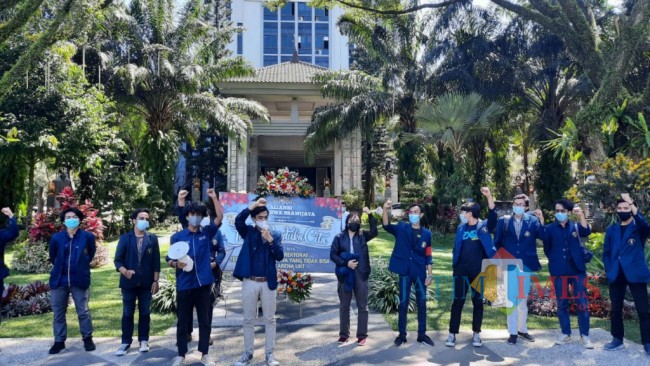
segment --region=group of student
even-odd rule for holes
[[[515,196],[512,202],[512,214],[498,218],[493,197],[489,189],[485,187],[480,190],[489,203],[487,221],[479,218],[481,207],[477,202],[467,202],[461,206],[453,251],[453,298],[446,347],[456,346],[465,299],[470,296],[473,306],[472,334],[471,343],[475,348],[483,345],[480,335],[484,309],[484,292],[482,288],[474,286],[482,275],[484,260],[494,257],[501,248],[523,264],[517,271],[515,282],[507,285],[524,291],[523,300],[515,301],[507,316],[508,344],[515,345],[520,338],[531,343],[536,340],[527,330],[528,307],[526,298],[531,286],[531,275],[542,268],[537,253],[537,239],[542,241],[557,302],[557,311],[561,332],[555,343],[562,346],[572,340],[569,313],[570,301],[575,300],[577,307],[580,342],[588,349],[595,348],[589,337],[589,317],[586,264],[593,255],[580,243],[592,233],[582,209],[567,199],[559,199],[554,206],[554,222],[546,225],[541,209],[530,214],[528,197],[522,194]],[[623,194],[616,206],[617,222],[607,228],[604,241],[603,258],[608,280],[611,305],[611,341],[603,346],[606,351],[624,348],[623,305],[626,288],[630,289],[638,315],[642,341],[646,354],[650,357],[650,319],[647,285],[650,281],[650,272],[644,254],[644,247],[650,231],[650,226],[628,194]],[[408,209],[408,222],[390,223],[388,214],[393,204],[388,200],[383,207],[382,220],[383,228],[396,238],[388,269],[399,276],[398,335],[393,343],[398,347],[407,342],[406,320],[412,287],[414,286],[418,321],[417,342],[434,347],[434,342],[426,333],[426,287],[432,283],[432,233],[421,225],[423,214],[421,205],[413,204]],[[358,308],[357,344],[365,346],[368,335],[368,296],[370,261],[367,243],[377,235],[377,227],[373,216],[369,215],[369,231],[360,230],[360,212],[349,212],[345,218],[345,228],[333,241],[330,256],[336,267],[340,305],[340,324],[339,343],[347,343],[350,337],[350,302],[353,294]],[[577,221],[570,220],[570,214],[574,214]]]
[[[588,253],[580,242],[592,233],[583,211],[569,200],[561,199],[555,203],[555,222],[545,225],[543,213],[538,209],[530,215],[528,198],[524,195],[516,195],[512,202],[512,215],[498,218],[490,189],[484,188],[480,191],[488,200],[488,220],[479,219],[480,207],[475,201],[461,205],[453,252],[453,299],[446,346],[455,347],[466,297],[470,295],[473,305],[472,346],[483,346],[480,335],[483,317],[484,293],[472,289],[483,270],[483,261],[493,257],[501,247],[524,264],[517,274],[527,295],[530,288],[532,273],[541,269],[537,251],[537,239],[542,240],[558,304],[558,317],[562,333],[555,343],[561,345],[571,341],[569,310],[569,287],[577,304],[580,340],[588,350],[594,347],[589,338],[589,316],[586,284]],[[177,341],[178,355],[173,361],[173,366],[184,365],[193,326],[193,312],[195,308],[199,327],[198,351],[204,365],[214,364],[208,356],[213,308],[220,291],[221,267],[225,252],[220,230],[223,213],[216,191],[208,189],[213,211],[198,201],[186,204],[187,191],[179,191],[177,205],[178,213],[183,229],[171,236],[170,243],[187,242],[194,265],[191,271],[185,271],[185,262],[167,258],[167,264],[176,270]],[[275,355],[277,264],[284,256],[281,233],[269,228],[269,212],[264,198],[259,198],[238,214],[234,226],[244,241],[233,272],[234,277],[242,281],[242,290],[244,351],[235,366],[247,366],[253,361],[255,319],[260,301],[262,309],[262,320],[265,326],[265,361],[268,366],[280,365]],[[635,303],[645,352],[650,356],[650,321],[647,286],[650,281],[650,271],[644,257],[644,246],[650,230],[648,223],[628,195],[624,193],[615,208],[620,221],[607,228],[603,253],[610,293],[612,341],[603,346],[607,351],[624,348],[623,305],[626,289],[630,289]],[[95,350],[92,321],[88,305],[91,280],[90,264],[96,252],[95,236],[79,228],[85,217],[79,209],[72,207],[61,211],[60,218],[66,229],[52,235],[49,252],[52,267],[50,279],[54,342],[48,353],[56,354],[65,348],[67,329],[65,316],[70,294],[74,302],[86,352]],[[137,209],[130,216],[134,229],[119,237],[114,261],[122,293],[123,307],[121,344],[116,352],[118,356],[127,354],[133,341],[135,308],[138,307],[138,341],[140,353],[149,351],[150,308],[153,295],[158,292],[161,266],[158,238],[148,231],[150,216],[148,209]],[[407,342],[406,320],[411,292],[414,286],[418,321],[417,342],[434,347],[434,342],[426,333],[426,287],[432,284],[432,233],[422,225],[422,207],[415,203],[408,208],[408,222],[391,223],[389,215],[392,205],[387,200],[382,211],[382,227],[396,239],[387,269],[398,275],[400,297],[397,336],[393,344],[398,347]],[[330,253],[338,281],[340,324],[339,343],[348,343],[350,336],[350,308],[353,295],[358,309],[357,345],[365,346],[368,335],[368,293],[371,268],[368,242],[377,236],[377,222],[368,208],[361,210],[368,215],[369,230],[361,230],[361,212],[344,212],[342,230],[333,240]],[[507,317],[508,343],[515,345],[518,339],[534,342],[526,326],[528,309],[526,300],[517,302]],[[18,235],[17,223],[10,210],[3,207],[2,212],[9,217],[9,228],[0,231],[0,250]],[[3,260],[0,264],[0,280],[9,274]],[[577,223],[569,219],[571,212],[577,216]],[[254,224],[245,223],[250,218]]]

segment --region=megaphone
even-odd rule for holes
[[[189,251],[189,242],[180,241],[182,242],[177,242],[171,245],[168,251],[168,255],[170,258],[186,264],[186,265],[182,270],[186,272],[190,272],[193,268],[194,262],[187,254]]]

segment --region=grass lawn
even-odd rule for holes
[[[121,325],[122,307],[121,292],[118,286],[119,282],[119,273],[114,269],[113,260],[117,244],[117,238],[107,243],[109,250],[109,264],[92,270],[91,281],[91,293],[89,305],[93,323],[93,336],[98,337],[121,337]],[[45,314],[5,319],[0,326],[0,338],[13,337],[11,338],[37,337],[52,338],[52,312]],[[162,315],[153,313],[151,317],[151,335],[163,335],[167,329],[175,323],[176,318],[175,314]],[[5,281],[7,285],[12,283],[22,285],[38,280],[48,283],[49,274],[36,274],[20,273],[12,271],[10,275]],[[80,338],[79,327],[76,313],[74,307],[70,306],[67,312],[68,338]],[[164,260],[169,246],[170,232],[158,232],[161,248],[161,268],[164,273],[168,267]],[[10,268],[13,257],[13,251],[9,251],[5,256]]]
[[[451,284],[452,264],[453,234],[449,234],[443,237],[439,236],[433,238],[433,274],[441,278],[439,285],[440,292],[435,299],[430,299],[427,304],[427,329],[448,333],[450,313],[452,301],[452,288]],[[374,258],[389,258],[394,244],[394,237],[380,228],[378,237],[369,242],[370,255]],[[482,328],[487,329],[504,329],[504,339],[507,335],[506,315],[499,309],[495,307],[485,306]],[[559,334],[559,323],[556,317],[544,317],[530,314],[528,318],[528,329],[557,329]],[[626,338],[640,344],[640,332],[638,320],[630,320],[624,322]],[[462,316],[461,329],[471,330],[472,316],[472,304],[469,298],[465,303]],[[538,248],[539,257],[542,264],[542,270],[537,273],[543,287],[548,277],[548,261],[541,248]],[[591,328],[600,328],[610,330],[610,320],[591,317],[590,322]],[[417,328],[416,314],[412,313],[408,317],[407,329],[411,332],[415,332]],[[397,313],[384,315],[393,330],[397,330]],[[572,329],[577,329],[577,316],[571,316]],[[601,290],[604,296],[608,298],[608,290],[605,286]],[[445,276],[449,280],[444,280]]]

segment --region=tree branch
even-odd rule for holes
[[[449,0],[434,4],[423,4],[404,9],[398,10],[381,10],[374,8],[358,4],[353,3],[349,1],[343,0],[334,0],[341,4],[350,8],[367,11],[375,14],[388,15],[401,15],[418,11],[424,9],[432,9],[446,7],[462,1],[463,0]]]
[[[36,10],[40,7],[44,0],[32,0],[20,8],[7,24],[0,25],[0,46],[13,34],[27,24],[29,19]],[[4,3],[2,6],[5,7]]]

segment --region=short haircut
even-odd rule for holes
[[[69,212],[73,212],[79,218],[80,222],[83,221],[83,220],[85,216],[84,215],[78,208],[74,207],[69,207],[61,212],[60,217],[61,222],[64,222],[65,220],[65,215]]]
[[[265,206],[260,206],[256,207],[250,212],[251,218],[254,218],[261,213],[265,212],[269,212],[270,215],[270,213],[267,207]]]
[[[525,201],[525,205],[528,206],[529,206],[529,197],[527,195],[523,194],[517,194],[513,199],[513,203],[515,200],[522,199]]]
[[[131,216],[130,216],[132,220],[136,219],[139,214],[143,212],[150,214],[150,210],[147,208],[137,208],[132,212]]]
[[[192,213],[201,215],[202,217],[206,217],[207,215],[207,209],[205,205],[201,203],[197,202],[193,202],[189,204],[188,204],[184,207],[183,212],[184,216],[187,216]]]
[[[414,207],[418,207],[420,211],[420,213],[423,213],[423,209],[422,205],[421,205],[417,203],[413,203],[409,205],[407,211],[409,211]]]
[[[555,205],[559,204],[563,206],[567,211],[572,211],[575,205],[574,204],[571,200],[564,198],[560,199],[555,202]]]
[[[471,212],[473,218],[479,218],[480,210],[480,206],[478,203],[474,202],[466,202],[461,206],[460,210],[466,212]]]

